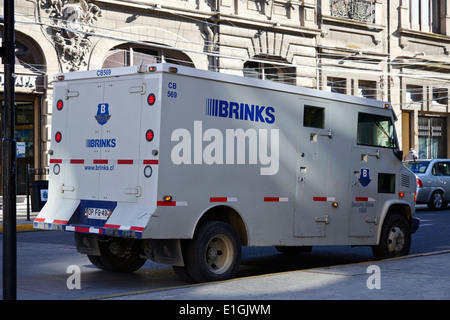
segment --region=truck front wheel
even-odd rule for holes
[[[195,234],[193,240],[187,240],[182,243],[183,255],[185,266],[185,270],[192,280],[196,282],[218,281],[233,278],[236,274],[240,265],[241,259],[241,249],[240,240],[238,234],[229,224],[223,222],[213,221],[201,225]]]
[[[387,217],[383,225],[380,237],[380,244],[372,247],[372,251],[376,259],[383,259],[401,256],[410,254],[409,253],[411,242],[411,231],[408,222],[403,216],[396,214]]]

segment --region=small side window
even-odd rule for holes
[[[316,128],[323,129],[325,128],[325,109],[320,107],[311,106],[305,105],[304,108],[304,117],[303,126]]]
[[[395,174],[382,173],[378,173],[378,193],[395,193]]]

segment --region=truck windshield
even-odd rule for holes
[[[392,148],[396,148],[397,144],[396,143],[394,126],[392,122],[390,117],[386,117],[378,115],[370,114],[360,113],[358,117],[358,122],[357,143],[360,145],[365,145],[379,147]]]

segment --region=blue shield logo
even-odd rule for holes
[[[107,123],[111,116],[109,113],[109,104],[106,103],[102,103],[98,105],[97,115],[95,117],[97,121],[100,125],[103,125]]]
[[[365,168],[362,168],[360,172],[360,176],[359,181],[363,187],[367,187],[370,183],[371,181],[370,177],[370,173],[369,169]]]

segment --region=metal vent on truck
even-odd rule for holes
[[[401,175],[401,186],[404,188],[410,188],[410,177],[408,175],[402,174]]]

